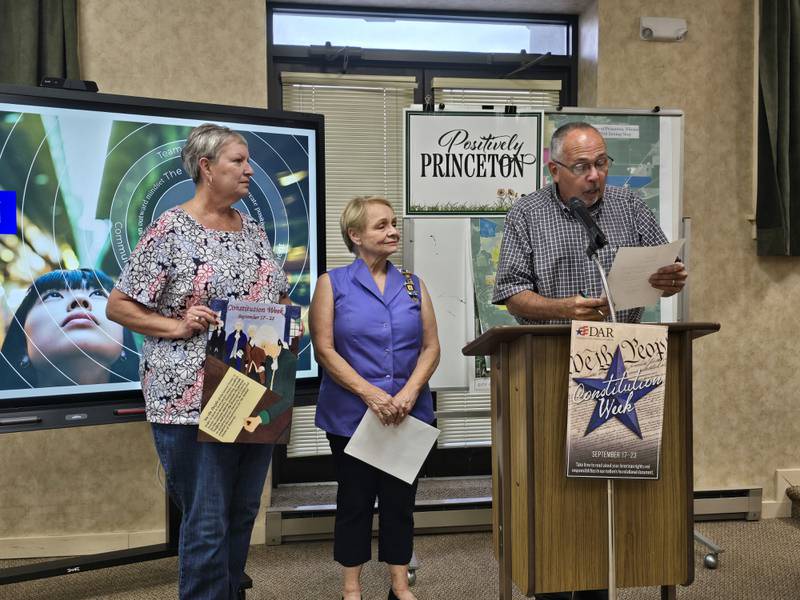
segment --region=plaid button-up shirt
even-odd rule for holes
[[[499,264],[492,301],[496,304],[503,304],[510,297],[524,290],[530,290],[544,297],[563,298],[585,293],[588,297],[599,297],[603,292],[601,279],[594,262],[587,257],[585,251],[589,241],[586,231],[559,199],[554,184],[517,200],[506,216]],[[660,245],[666,243],[667,239],[648,206],[630,189],[606,185],[603,198],[588,209],[608,239],[608,244],[597,253],[606,274],[610,269],[615,255],[619,247]],[[640,322],[644,308],[617,311],[618,322]],[[562,320],[550,320],[538,321],[517,317],[520,324],[554,324],[569,322]]]

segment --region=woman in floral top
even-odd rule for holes
[[[140,371],[148,420],[151,424],[157,452],[165,471],[169,492],[183,512],[179,551],[180,599],[237,599],[240,579],[244,571],[251,534],[272,452],[272,445],[206,443],[197,441],[207,329],[218,317],[207,305],[213,297],[289,304],[287,278],[275,258],[263,227],[231,206],[248,193],[252,170],[245,138],[227,128],[205,123],[190,132],[181,157],[196,185],[194,197],[163,214],[144,232],[108,300],[107,316],[130,329],[145,335]]]

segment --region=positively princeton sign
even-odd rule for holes
[[[499,113],[427,112],[408,110],[406,114],[405,145],[405,210],[407,215],[477,215],[504,214],[518,198],[539,188],[541,173],[540,165],[542,112],[510,114]]]
[[[567,424],[567,477],[636,479],[659,479],[660,463],[667,353],[667,330],[666,326],[573,321],[572,326]]]

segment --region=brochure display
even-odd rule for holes
[[[209,328],[198,440],[203,441],[286,444],[289,440],[297,363],[297,351],[302,330],[299,324],[300,306],[269,304],[217,299],[210,302],[210,308],[218,314],[217,324]]]

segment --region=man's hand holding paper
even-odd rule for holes
[[[608,278],[609,285],[616,310],[653,305],[660,297],[670,296],[681,291],[685,285],[688,274],[682,262],[674,262],[684,243],[683,239],[671,243],[657,246],[639,247],[623,247],[618,250]]]
[[[649,281],[651,286],[662,291],[662,297],[668,297],[680,292],[686,284],[686,280],[688,276],[688,272],[682,262],[676,262],[660,268],[657,272],[650,276]]]

